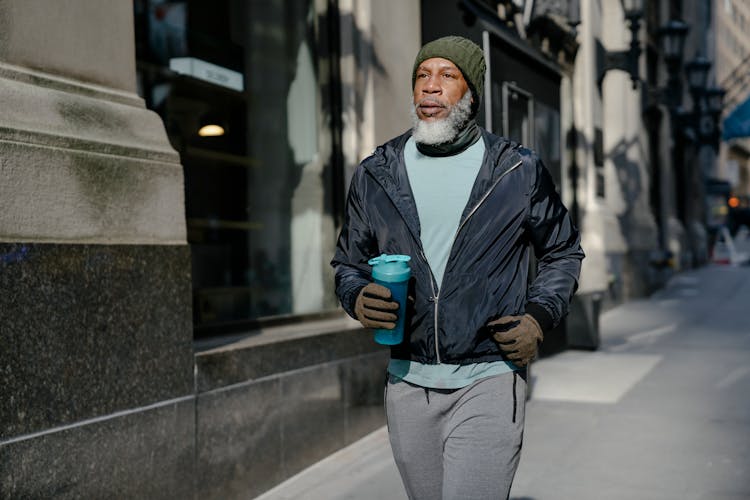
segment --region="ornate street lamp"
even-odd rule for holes
[[[639,59],[641,51],[638,35],[640,28],[640,21],[643,14],[643,0],[621,0],[625,17],[628,22],[628,26],[631,33],[630,45],[628,50],[611,52],[600,48],[603,58],[598,78],[598,83],[600,87],[605,75],[607,71],[614,69],[625,71],[630,74],[633,89],[637,88],[639,80]]]
[[[703,56],[696,56],[694,59],[685,64],[685,71],[687,78],[689,89],[692,95],[696,96],[702,94],[706,89],[709,71],[711,66],[711,62]]]
[[[636,16],[639,18],[642,16],[643,8],[643,0],[623,0],[621,1],[625,14],[625,18],[629,19]]]
[[[714,149],[718,149],[720,134],[720,121],[723,108],[723,99],[726,92],[723,88],[717,87],[710,87],[704,91],[705,107],[705,112],[701,116],[699,124],[699,129],[702,139],[707,143],[711,145]]]
[[[664,26],[659,29],[658,35],[661,40],[663,54],[667,64],[673,64],[681,65],[683,56],[684,44],[689,28],[687,24],[678,20],[672,19]]]
[[[670,109],[675,109],[681,104],[682,92],[682,85],[680,75],[683,57],[684,45],[689,28],[687,24],[681,21],[672,19],[666,25],[660,28],[658,32],[662,47],[662,52],[668,72],[667,93],[667,103]]]
[[[667,70],[668,76],[666,88],[662,89],[661,94],[663,102],[667,105],[670,117],[671,132],[673,144],[671,149],[672,165],[675,177],[675,184],[676,204],[678,216],[683,223],[687,223],[689,182],[685,169],[684,146],[682,142],[690,132],[684,125],[689,119],[690,113],[682,107],[682,64],[685,40],[689,29],[687,23],[673,19],[659,29],[657,33],[661,46],[662,54]]]
[[[707,88],[708,75],[711,65],[711,61],[700,55],[696,55],[693,59],[685,64],[685,73],[693,104],[690,120],[686,124],[685,130],[692,138],[700,143],[713,143],[713,138],[715,134],[716,119],[708,112],[708,105],[706,92]]]

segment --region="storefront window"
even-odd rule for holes
[[[330,260],[335,240],[332,204],[330,111],[324,94],[330,75],[320,69],[325,66],[327,36],[321,26],[326,2],[310,0],[256,0],[185,1],[135,0],[137,62],[139,90],[148,107],[161,115],[172,145],[180,154],[185,176],[186,219],[191,253],[196,334],[245,325],[262,318],[320,312],[336,309]]]

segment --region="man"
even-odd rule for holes
[[[482,49],[465,38],[450,36],[427,43],[418,53],[413,70],[413,129],[379,147],[355,172],[348,195],[345,219],[332,263],[336,271],[336,292],[345,310],[368,328],[394,328],[397,306],[388,289],[372,282],[367,260],[382,253],[411,255],[412,280],[404,343],[392,347],[386,386],[386,413],[391,446],[408,495],[414,500],[507,498],[521,452],[527,367],[545,333],[562,320],[575,289],[583,256],[578,233],[557,194],[549,174],[534,152],[479,128],[475,120],[484,81],[485,65]],[[529,259],[532,250],[538,259],[538,274],[528,285]]]

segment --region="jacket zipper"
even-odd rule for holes
[[[439,311],[439,292],[435,288],[435,279],[423,249],[421,247],[421,241],[417,240],[419,246],[421,256],[427,265],[431,278],[430,283],[434,301],[434,328],[435,350],[437,362],[439,365],[441,361],[439,351],[438,327]],[[465,219],[460,224],[454,235],[451,245],[452,249],[459,233],[466,223],[474,214],[489,196],[497,185],[504,177],[517,168],[522,165],[522,159],[500,175],[478,202],[467,215]]]
[[[430,273],[430,282],[432,294],[434,302],[434,328],[435,350],[437,362],[439,365],[441,362],[438,343],[438,311],[439,291],[436,293],[434,275],[425,254],[420,242],[420,252],[421,256],[425,262]]]
[[[486,200],[498,184],[503,178],[522,164],[521,160],[514,165],[499,176],[482,197],[467,215],[465,219],[461,222],[454,235],[451,245],[451,250],[456,240],[459,233],[466,223]],[[439,292],[435,293],[434,283],[433,285],[434,277],[432,278],[431,285],[435,304],[434,307],[434,320],[435,342],[435,348],[438,365],[441,361],[439,352],[438,331],[438,321],[439,315],[438,311],[439,307]],[[429,269],[429,264],[422,250],[422,256],[427,263]]]
[[[435,303],[434,316],[434,328],[435,350],[437,362],[439,365],[441,363],[438,344],[438,331],[437,327],[438,323],[438,310],[439,290],[436,292],[436,281],[434,275],[424,252],[421,241],[417,236],[412,233],[412,235],[419,249],[420,255],[424,261],[430,274],[430,283],[433,299]],[[373,176],[376,180],[387,193],[388,191],[383,183],[374,174]],[[384,160],[378,163],[381,164],[385,164]],[[494,188],[494,183],[492,187]]]
[[[479,201],[472,209],[463,221],[462,221],[454,235],[453,241],[451,247],[455,241],[459,232],[465,224],[478,209],[489,196],[497,185],[504,177],[517,168],[522,164],[521,160],[514,165],[498,177],[498,179],[494,182],[483,196]]]

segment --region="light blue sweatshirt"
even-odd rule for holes
[[[408,139],[404,152],[405,164],[421,227],[420,236],[425,255],[440,288],[456,231],[484,157],[485,145],[482,138],[459,154],[443,157],[426,156],[419,152],[412,137]],[[391,359],[388,369],[389,373],[408,382],[424,387],[450,389],[465,387],[482,378],[509,372],[516,369],[513,364],[502,361],[479,363],[464,365],[440,364],[431,365],[405,360]]]

